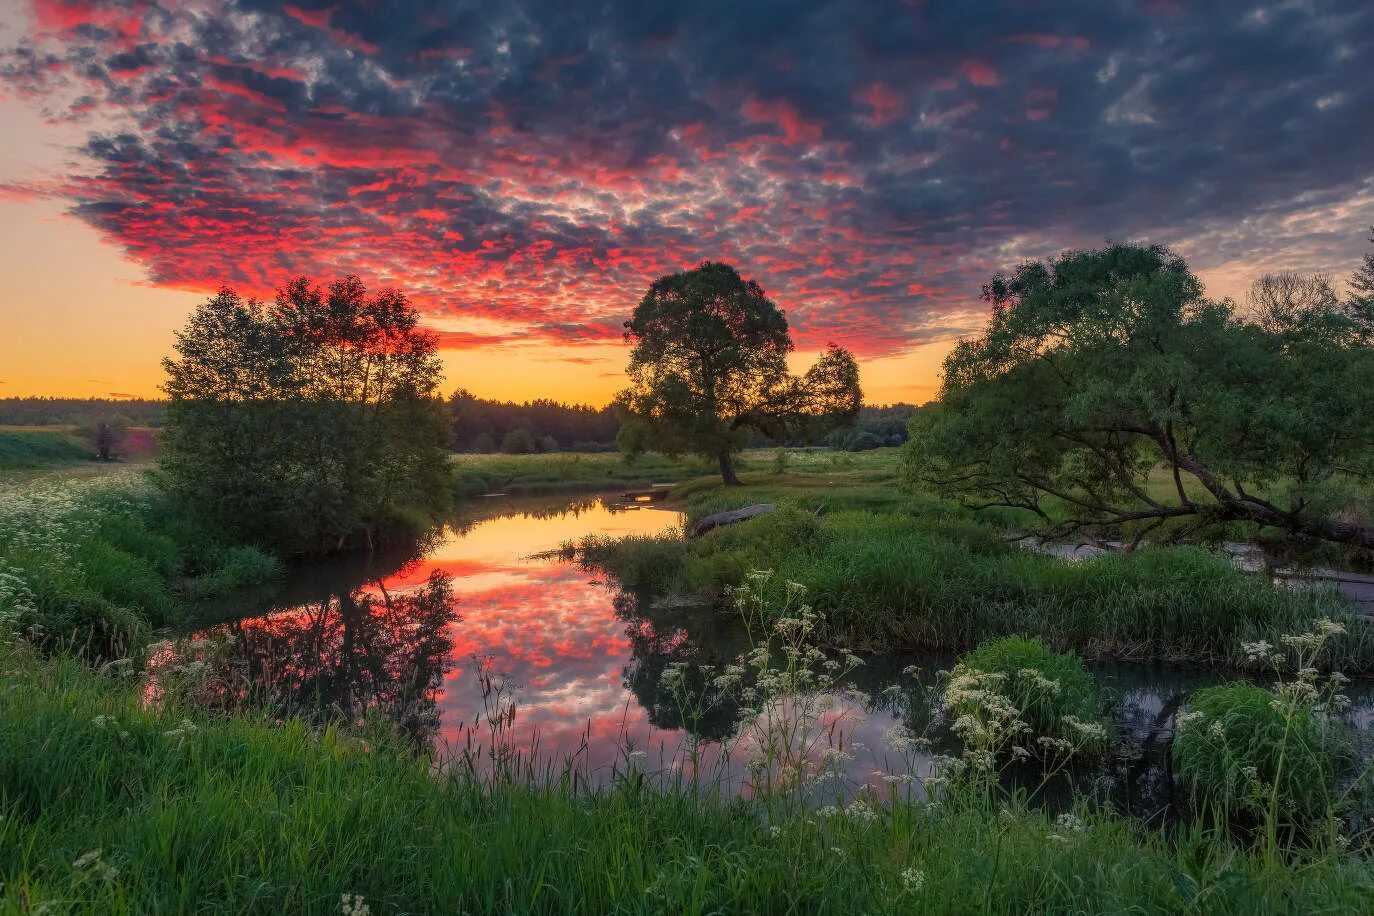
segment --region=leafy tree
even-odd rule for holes
[[[418,327],[418,315],[403,294],[392,289],[371,294],[351,275],[322,289],[299,277],[282,288],[270,305],[242,297],[227,287],[197,308],[175,342],[178,358],[165,360],[169,401],[161,465],[167,487],[192,512],[217,527],[292,552],[322,552],[360,542],[372,547],[377,536],[422,527],[443,511],[447,489],[445,454],[446,420],[436,394],[440,373],[434,336]]]
[[[105,462],[112,460],[115,453],[126,437],[131,423],[127,416],[117,415],[99,418],[90,429],[91,442],[97,453],[98,460]]]
[[[1086,526],[1130,531],[1134,543],[1169,522],[1177,539],[1212,524],[1239,520],[1280,527],[1298,535],[1372,547],[1374,532],[1349,509],[1367,493],[1374,468],[1374,408],[1365,393],[1374,385],[1374,360],[1357,321],[1322,298],[1294,311],[1272,327],[1243,317],[1230,302],[1210,302],[1184,261],[1162,247],[1119,244],[1097,251],[1071,252],[1049,263],[1024,263],[1011,277],[995,276],[983,292],[993,311],[983,336],[960,342],[946,359],[940,403],[914,417],[905,459],[906,476],[978,507],[1011,505],[1039,516],[1045,533],[1058,536]]]
[[[526,454],[533,453],[536,448],[536,443],[533,435],[529,429],[522,427],[517,427],[506,434],[502,441],[501,450],[507,454]]]
[[[618,439],[630,453],[647,448],[669,454],[690,452],[717,459],[724,483],[738,484],[732,456],[742,448],[751,429],[777,438],[792,428],[824,429],[850,421],[862,404],[857,365],[849,352],[833,345],[801,379],[788,373],[786,358],[793,348],[786,317],[755,281],[744,281],[732,266],[707,261],[693,270],[661,277],[653,283],[626,325],[626,340],[634,343],[628,367],[632,385],[616,397],[628,427]]]

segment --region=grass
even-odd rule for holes
[[[628,462],[620,453],[585,453],[561,452],[523,455],[487,454],[457,454],[452,457],[455,496],[465,498],[500,492],[513,495],[600,491],[619,488],[645,487],[657,483],[675,483],[674,496],[683,500],[721,488],[716,463],[691,456],[672,458],[649,453]],[[870,475],[874,481],[890,477],[895,466],[894,449],[854,454],[820,449],[786,449],[788,471],[780,475],[769,470],[776,464],[777,449],[749,449],[737,458],[737,469],[774,487],[778,493],[798,494],[816,487],[818,474],[854,481],[857,475]],[[751,486],[750,493],[757,493],[761,487]]]
[[[1221,812],[1217,819],[1224,823],[1232,816],[1261,817],[1273,793],[1286,819],[1309,821],[1330,809],[1335,792],[1338,750],[1332,736],[1312,711],[1304,709],[1287,717],[1270,690],[1251,684],[1236,683],[1197,690],[1188,700],[1188,715],[1173,741],[1172,754],[1177,772],[1195,807],[1204,812]]]
[[[486,786],[460,773],[435,774],[428,760],[407,755],[382,732],[357,735],[247,717],[211,718],[189,708],[148,708],[136,681],[101,679],[72,659],[43,659],[13,642],[0,648],[0,694],[23,701],[0,703],[0,909],[28,913],[44,906],[64,912],[109,914],[188,911],[338,913],[345,895],[361,897],[372,913],[1034,912],[1351,912],[1367,910],[1374,898],[1374,875],[1363,853],[1297,851],[1289,862],[1270,863],[1225,839],[1189,829],[1173,840],[1121,818],[1089,810],[1067,831],[1041,812],[1008,805],[1002,814],[952,797],[939,807],[900,802],[875,806],[876,816],[818,818],[801,811],[766,823],[756,803],[654,789],[632,773],[597,791],[518,782]]]
[[[1039,735],[1077,740],[1078,736],[1067,720],[1106,727],[1107,721],[1103,715],[1108,700],[1093,675],[1076,655],[1055,653],[1038,640],[1010,636],[985,642],[960,658],[952,677],[970,673],[996,676],[996,690],[1008,699],[1025,722]],[[951,707],[955,716],[978,712],[976,699],[965,699]],[[1105,742],[1094,750],[1105,749]]]
[[[0,471],[34,469],[93,460],[95,456],[92,448],[71,430],[19,427],[0,427]]]
[[[772,513],[692,539],[669,536],[612,542],[590,539],[579,544],[584,561],[607,569],[634,590],[701,593],[717,600],[752,569],[770,568],[783,578],[807,584],[815,607],[826,615],[834,639],[854,647],[968,649],[989,638],[1017,634],[1041,639],[1053,648],[1087,655],[1247,665],[1240,644],[1301,631],[1323,616],[1347,623],[1349,632],[1334,644],[1329,664],[1350,673],[1374,673],[1374,632],[1334,595],[1316,591],[1280,589],[1200,547],[1150,548],[1070,563],[1007,543],[997,517],[987,518],[920,494],[903,494],[895,488],[895,449],[856,455],[854,465],[837,471],[822,464],[781,474],[753,473],[742,488],[724,488],[706,480],[692,481],[674,490],[691,517],[761,501],[779,504]]]
[[[1071,818],[1057,818],[1012,796],[996,800],[950,789],[935,806],[901,795],[841,807],[829,817],[810,807],[718,795],[643,773],[631,756],[603,788],[527,776],[486,779],[458,766],[438,766],[379,721],[359,731],[272,720],[264,713],[212,714],[169,691],[153,704],[133,666],[93,667],[69,654],[44,655],[14,635],[29,614],[58,639],[37,641],[44,649],[81,644],[83,622],[57,613],[90,603],[94,617],[143,627],[181,614],[187,594],[252,579],[268,571],[262,556],[185,527],[138,475],[94,480],[55,476],[0,489],[0,912],[144,913],[153,912],[335,913],[362,903],[370,913],[758,913],[1355,912],[1374,906],[1374,875],[1367,852],[1330,843],[1295,846],[1278,858],[1197,823],[1168,834],[1081,803]],[[910,535],[951,561],[1014,563],[1026,558],[958,515],[923,514],[926,504],[902,497],[903,511],[875,512],[877,480],[828,487],[834,511],[821,517],[794,505],[774,513],[752,534],[740,525],[696,542],[634,542],[645,575],[659,566],[681,570],[693,549],[702,574],[722,575],[750,550],[791,559],[798,574],[834,566],[868,526],[882,551],[856,569],[895,561]],[[986,664],[1035,665],[1063,680],[1072,665],[1005,647],[978,655]],[[786,472],[770,479],[781,499],[794,484]],[[917,584],[936,589],[938,564]]]
[[[701,475],[709,471],[708,466],[693,458],[671,459],[647,454],[629,463],[618,453],[567,453],[521,455],[491,454],[487,455],[461,454],[453,456],[454,495],[461,499],[496,493],[516,495],[592,491],[648,486],[654,483],[667,483]]]
[[[248,545],[231,545],[177,517],[159,491],[139,474],[124,473],[93,477],[48,476],[0,484],[0,622],[50,650],[69,649],[96,659],[113,659],[138,651],[149,639],[151,628],[177,621],[184,599],[208,597],[274,576],[282,569],[279,560]]]

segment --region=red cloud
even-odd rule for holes
[[[961,69],[967,79],[975,86],[990,86],[999,84],[1001,79],[997,69],[989,62],[979,59],[967,59],[961,65]]]

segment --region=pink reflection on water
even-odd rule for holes
[[[590,580],[584,569],[558,559],[531,557],[592,533],[614,537],[660,533],[682,524],[681,513],[656,509],[613,509],[600,502],[578,512],[552,516],[521,513],[481,521],[463,534],[450,533],[427,557],[385,581],[388,588],[401,588],[425,578],[431,569],[467,570],[453,579],[452,588],[462,620],[451,628],[453,668],[445,678],[438,702],[442,720],[438,738],[441,750],[461,748],[470,737],[484,739],[482,688],[474,674],[473,658],[490,655],[492,672],[506,676],[515,692],[516,717],[502,739],[556,761],[581,752],[585,766],[595,772],[617,761],[621,737],[644,749],[655,740],[646,712],[624,687],[625,669],[632,659],[626,621],[616,615],[613,589]],[[657,743],[676,747],[677,735],[662,735]]]

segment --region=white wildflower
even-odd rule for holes
[[[914,894],[920,892],[923,888],[925,884],[926,878],[925,872],[914,867],[908,867],[902,871],[901,876],[902,885],[905,892]]]

